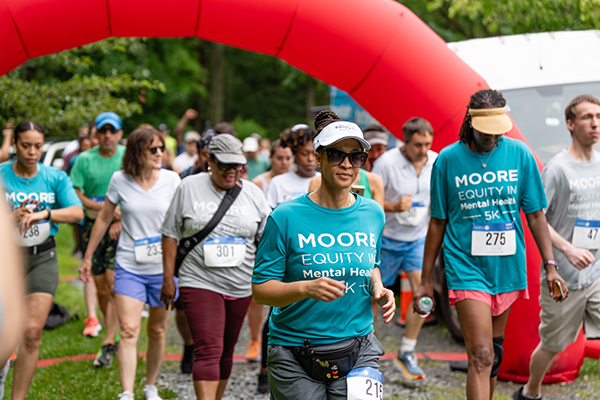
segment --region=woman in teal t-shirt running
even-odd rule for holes
[[[272,399],[346,399],[348,395],[369,380],[374,394],[381,390],[381,374],[376,363],[384,351],[373,333],[370,297],[375,297],[385,310],[384,318],[388,323],[393,317],[395,306],[393,293],[383,287],[378,267],[382,233],[385,222],[383,211],[376,202],[350,193],[350,189],[366,159],[369,146],[356,124],[341,121],[331,110],[318,113],[315,122],[318,133],[314,140],[317,162],[322,172],[322,184],[314,191],[292,200],[279,204],[269,217],[258,250],[253,276],[253,295],[257,303],[274,306],[270,319],[268,371]]]
[[[556,280],[566,289],[566,285],[556,270],[548,228],[543,210],[547,205],[539,171],[532,153],[523,142],[502,136],[512,129],[512,122],[506,113],[505,100],[499,92],[492,90],[482,90],[472,96],[459,134],[460,140],[441,151],[433,166],[431,181],[431,217],[426,240],[421,284],[414,296],[413,306],[418,313],[418,301],[425,296],[433,298],[431,278],[436,258],[442,243],[450,303],[456,306],[468,356],[467,399],[486,399],[492,397],[503,352],[504,330],[512,304],[519,298],[528,298],[524,231],[519,214],[523,211],[547,267],[549,289]]]
[[[12,215],[19,233],[19,242],[26,256],[25,260],[27,292],[25,299],[27,313],[24,336],[21,342],[15,367],[12,391],[12,399],[24,399],[35,371],[39,353],[39,346],[43,330],[58,283],[59,273],[54,237],[58,230],[58,223],[76,223],[83,219],[83,208],[66,173],[55,168],[45,166],[39,162],[43,151],[45,135],[41,127],[33,121],[24,121],[15,127],[13,142],[16,150],[16,161],[0,167],[6,198],[13,211]]]

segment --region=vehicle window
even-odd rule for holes
[[[600,98],[600,82],[588,82],[584,83],[559,85],[531,88],[507,90],[501,91],[510,109],[510,114],[531,146],[534,151],[540,158],[545,163],[556,154],[571,144],[571,138],[566,126],[564,111],[569,101],[580,94],[590,93]]]

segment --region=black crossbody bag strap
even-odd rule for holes
[[[177,250],[174,275],[175,277],[179,277],[179,270],[184,259],[189,252],[198,244],[217,226],[224,216],[231,205],[242,190],[242,183],[240,179],[233,187],[228,190],[212,218],[204,228],[193,236],[180,240]]]

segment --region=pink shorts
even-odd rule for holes
[[[483,291],[461,290],[448,290],[448,294],[450,303],[453,307],[458,302],[465,300],[473,300],[482,302],[488,304],[491,309],[493,318],[504,313],[518,298],[529,299],[528,289],[526,289],[493,295]]]

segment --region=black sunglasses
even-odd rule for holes
[[[97,131],[100,132],[98,133],[105,134],[109,132],[112,134],[115,134],[119,131],[112,128],[107,128],[103,127]]]
[[[358,151],[347,153],[338,149],[332,148],[330,149],[326,149],[327,158],[330,164],[336,166],[342,164],[347,156],[353,168],[359,168],[363,167],[366,162],[368,155],[365,151]]]
[[[159,149],[162,152],[160,153],[164,153],[165,151],[166,146],[164,145],[160,146],[154,147],[149,147],[148,150],[149,150],[151,154],[155,155]]]
[[[222,171],[226,171],[230,169],[234,169],[235,172],[239,172],[243,169],[244,165],[242,164],[238,164],[222,163],[217,160],[216,157],[212,156],[212,160],[216,163],[218,168]]]

